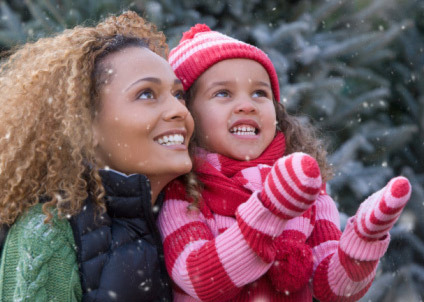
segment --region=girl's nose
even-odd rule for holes
[[[238,100],[234,110],[235,113],[253,113],[257,111],[257,108],[252,100],[247,97],[241,97],[240,100]]]

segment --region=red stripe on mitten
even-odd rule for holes
[[[389,181],[389,183],[381,190],[373,194],[362,203],[355,216],[355,229],[359,236],[367,240],[376,240],[381,238],[386,235],[396,222],[409,199],[411,194],[411,186],[408,180],[404,177],[396,177]]]
[[[259,196],[264,206],[276,215],[287,220],[301,215],[312,205],[319,193],[322,182],[319,167],[315,159],[308,155],[303,153],[297,152],[279,159],[273,166],[264,183],[264,187]]]

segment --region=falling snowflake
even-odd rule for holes
[[[118,295],[117,294],[116,292],[110,290],[109,292],[108,290],[108,294],[111,299],[116,300]]]

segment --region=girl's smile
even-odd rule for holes
[[[239,138],[257,138],[259,133],[259,127],[257,122],[253,120],[247,119],[241,119],[231,124],[229,131],[236,136],[242,136]]]

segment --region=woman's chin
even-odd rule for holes
[[[189,173],[192,169],[192,162],[190,158],[185,159],[187,160],[182,160],[177,162],[173,164],[168,165],[166,171],[164,170],[162,175],[164,179],[169,179],[169,182],[170,181],[182,175]]]
[[[178,165],[175,170],[179,177],[180,176],[189,173],[192,169],[192,161],[189,159],[183,162],[183,163]]]

